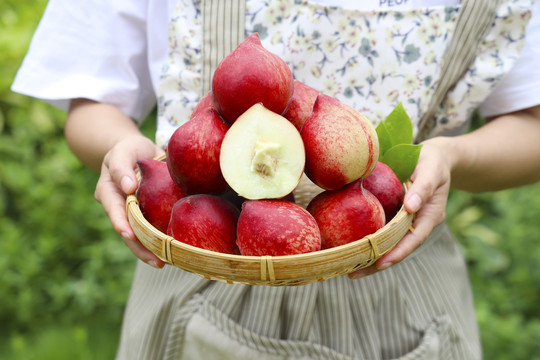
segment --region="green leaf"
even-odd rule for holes
[[[397,175],[401,182],[407,181],[414,170],[417,164],[422,145],[404,144],[399,144],[394,146],[384,153],[384,154],[379,160],[389,166]]]
[[[413,128],[412,123],[401,102],[400,102],[386,118],[385,120],[377,125],[376,130],[379,141],[379,160],[389,166],[395,172],[402,182],[407,181],[416,166],[420,152],[421,146],[412,144],[413,136]]]
[[[386,151],[392,147],[392,140],[387,128],[384,122],[380,122],[377,126],[376,128],[376,132],[378,137],[379,145],[379,151],[381,155],[385,153]]]
[[[384,122],[391,139],[391,147],[399,144],[408,144],[412,143],[413,131],[412,123],[401,102],[394,108],[394,109],[387,117]]]

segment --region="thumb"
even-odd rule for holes
[[[407,192],[405,197],[404,200],[404,206],[406,211],[410,213],[415,213],[420,210],[423,204],[423,202],[422,198],[416,190],[412,186],[411,189]]]
[[[124,175],[123,175],[120,181],[120,186],[122,190],[125,194],[132,194],[136,191],[137,187],[137,182],[135,176],[133,172],[131,172]]]

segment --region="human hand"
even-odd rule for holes
[[[449,157],[450,152],[446,151],[446,145],[449,139],[441,138],[434,138],[424,142],[416,168],[410,177],[412,184],[408,190],[404,199],[404,207],[407,212],[416,214],[413,224],[413,231],[406,234],[395,246],[392,250],[377,260],[375,264],[349,274],[350,279],[357,279],[387,268],[403,260],[424,242],[431,233],[433,229],[444,221],[447,201],[450,188],[451,159]]]
[[[141,135],[132,135],[118,142],[105,156],[101,167],[101,171],[95,192],[95,199],[101,203],[105,211],[109,217],[114,229],[121,237],[130,250],[140,259],[153,267],[160,268],[164,267],[164,262],[141,244],[132,229],[127,218],[125,201],[126,195],[135,193],[138,185],[135,171],[137,160],[156,157],[164,152],[149,139]]]

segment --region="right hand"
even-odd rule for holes
[[[450,187],[452,164],[452,152],[448,150],[456,138],[450,138],[437,137],[424,141],[417,165],[410,178],[412,182],[404,198],[404,207],[407,212],[416,214],[413,224],[414,231],[407,233],[396,245],[391,251],[379,258],[375,264],[349,274],[350,278],[357,279],[387,268],[402,261],[423,244],[435,227],[441,224],[445,219],[446,206]]]
[[[96,200],[101,203],[111,222],[115,231],[120,235],[127,246],[139,259],[156,268],[164,267],[164,262],[140,243],[129,223],[126,212],[126,195],[134,194],[138,187],[136,175],[137,161],[142,159],[155,157],[163,154],[163,150],[141,134],[126,137],[113,146],[105,156],[101,168],[100,176],[96,186],[95,195]]]

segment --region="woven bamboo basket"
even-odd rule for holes
[[[238,283],[253,285],[293,286],[311,283],[350,273],[373,264],[377,259],[392,249],[397,242],[412,228],[413,215],[406,212],[402,207],[395,217],[375,233],[341,246],[304,254],[280,256],[247,256],[219,253],[188,245],[159,231],[144,218],[135,195],[129,195],[126,200],[127,215],[130,223],[140,242],[162,260],[167,263],[211,280],[217,280],[232,284]],[[322,190],[304,177],[295,192],[295,201],[305,207],[309,201]],[[406,191],[409,184],[403,184]]]

